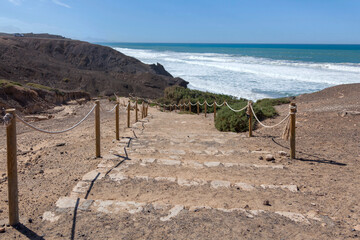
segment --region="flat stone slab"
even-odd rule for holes
[[[211,184],[211,187],[216,189],[220,187],[222,187],[229,188],[231,184],[229,181],[216,180],[212,180],[214,181],[211,181],[210,186]]]
[[[62,209],[71,209],[75,208],[78,198],[64,197],[60,197],[56,203],[56,207]],[[90,206],[92,204],[93,200],[83,199],[79,199],[79,203],[78,208],[81,208],[81,210],[87,210]]]
[[[156,159],[154,158],[144,158],[146,159],[141,159],[141,164],[145,165],[149,163],[150,163],[150,164],[155,162]]]
[[[147,154],[156,153],[157,150],[156,149],[146,148],[138,148],[134,150],[136,151],[135,152],[143,154]]]
[[[101,179],[105,176],[105,173],[104,172],[100,172],[99,168],[98,170],[94,170],[85,174],[82,178],[83,181],[92,181],[96,179],[96,180],[100,180]]]
[[[157,161],[158,164],[166,165],[175,166],[179,166],[181,163],[181,161],[177,160],[159,159]]]
[[[205,162],[204,165],[208,167],[218,167],[222,164],[219,162]]]
[[[188,180],[186,179],[179,178],[178,177],[177,182],[180,186],[198,186],[207,184],[207,181],[199,179]]]
[[[175,205],[171,210],[170,208],[169,215],[165,217],[161,217],[160,220],[163,221],[168,221],[172,218],[179,214],[184,208],[184,206],[180,205]]]
[[[128,179],[128,177],[123,174],[125,173],[119,172],[112,172],[108,175],[111,180],[116,181],[120,181]]]
[[[183,164],[181,165],[188,167],[197,169],[204,168],[204,165],[198,162],[194,161],[185,161],[181,163]]]
[[[107,160],[115,160],[119,158],[119,157],[112,154],[107,154],[101,157],[104,159]]]
[[[131,214],[137,213],[142,211],[144,206],[145,206],[145,203],[139,203],[131,201],[126,202],[111,200],[95,200],[94,204],[93,204],[92,208],[99,212],[110,214],[114,213],[115,214],[120,212],[125,211]]]
[[[159,152],[163,154],[176,155],[184,155],[187,153],[183,150],[178,150],[174,149],[172,150],[168,149],[170,150],[159,150]]]
[[[210,148],[207,149],[203,151],[208,155],[215,155],[219,153],[220,152],[216,149]]]
[[[83,193],[87,192],[90,186],[90,182],[81,181],[80,180],[74,188],[73,188],[72,192],[79,193]]]
[[[42,217],[42,221],[56,222],[57,221],[60,219],[60,216],[56,216],[55,213],[51,212],[52,211],[47,211],[46,213],[45,211]]]
[[[110,168],[116,165],[112,162],[112,161],[104,159],[105,160],[103,160],[98,164],[97,168]]]
[[[277,212],[275,212],[275,213],[288,218],[292,220],[292,221],[308,224],[310,224],[309,220],[303,215],[298,213],[289,212],[285,212],[279,211]]]
[[[261,184],[263,185],[259,185],[264,189],[286,189],[292,192],[298,192],[298,187],[295,185],[269,185]]]
[[[163,181],[176,182],[176,178],[174,177],[155,177],[154,180],[157,181]]]
[[[252,185],[247,183],[237,182],[239,183],[235,183],[234,186],[239,188],[245,191],[251,191],[255,190],[255,189],[254,185]]]
[[[201,150],[191,150],[191,152],[195,154],[200,155],[204,154],[205,153]]]

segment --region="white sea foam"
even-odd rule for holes
[[[228,94],[249,99],[255,100],[266,97],[277,97],[295,95],[302,93],[313,92],[333,85],[360,82],[360,64],[318,63],[277,60],[244,56],[213,53],[188,53],[122,48],[114,48],[127,55],[132,56],[148,64],[157,63],[164,65],[165,69],[175,76],[180,77],[190,82],[189,87],[193,89],[203,90],[218,93]]]

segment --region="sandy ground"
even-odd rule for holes
[[[280,138],[284,126],[273,129],[258,128],[251,139],[245,133],[239,134],[218,132],[214,127],[212,115],[180,114],[173,112],[164,113],[154,108],[150,109],[149,116],[129,129],[125,127],[125,111],[121,111],[121,141],[115,141],[114,114],[102,112],[102,158],[95,158],[94,125],[93,116],[73,131],[60,135],[49,135],[36,132],[18,123],[18,153],[20,216],[22,225],[16,229],[5,226],[6,233],[0,233],[1,239],[204,239],[350,239],[360,237],[359,175],[359,162],[360,156],[359,133],[360,115],[355,114],[359,109],[359,85],[349,85],[328,89],[322,92],[298,97],[297,130],[297,159],[291,160],[278,151],[288,152],[288,142]],[[54,119],[33,123],[37,126],[52,130],[65,128],[83,117],[94,103],[90,102],[82,106],[65,106],[63,110],[56,113]],[[5,133],[2,126],[0,177],[0,223],[7,224],[7,197]],[[278,106],[280,116],[266,121],[265,124],[275,124],[288,113],[288,105]],[[258,159],[272,153],[274,161],[267,161]],[[112,104],[105,100],[100,103],[106,109],[110,109]]]

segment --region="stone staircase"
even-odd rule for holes
[[[77,183],[69,194],[60,198],[52,209],[44,213],[43,220],[48,230],[56,232],[56,226],[63,224],[71,226],[71,238],[96,239],[260,239],[272,238],[281,239],[331,238],[331,228],[339,227],[331,218],[316,209],[317,195],[310,189],[302,188],[305,174],[291,165],[291,161],[283,154],[279,155],[280,148],[272,146],[267,139],[247,138],[245,135],[219,132],[214,128],[212,115],[205,116],[161,112],[152,109],[148,117],[133,125],[132,132],[114,144],[113,148],[102,159],[97,168],[83,176],[82,180]],[[259,160],[259,156],[270,154],[276,157],[276,161]],[[54,237],[66,236],[70,233],[54,233]]]

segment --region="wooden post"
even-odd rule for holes
[[[7,166],[8,188],[8,193],[9,215],[9,225],[13,226],[19,223],[18,195],[18,189],[17,166],[17,151],[16,128],[16,120],[15,109],[9,109],[5,112],[12,115],[12,118],[6,128],[7,138]]]
[[[216,105],[215,100],[213,106],[214,104],[214,122],[216,118]]]
[[[197,113],[199,116],[199,102],[197,102]]]
[[[205,119],[207,115],[207,102],[206,101],[204,102],[205,108]]]
[[[116,126],[116,140],[119,140],[119,102],[117,102],[115,110],[115,114]]]
[[[252,106],[252,101],[249,101],[248,104],[248,110],[249,118],[248,122],[249,126],[249,137],[252,137],[252,123],[253,119],[252,118],[253,116],[251,108]]]
[[[296,123],[296,104],[294,103],[290,103],[290,157],[291,159],[295,159],[296,155],[295,146],[295,135]]]
[[[138,122],[138,98],[136,98],[135,109],[135,122]]]
[[[129,99],[128,103],[127,114],[127,127],[130,128],[130,104],[131,104]]]
[[[145,107],[144,102],[143,100],[142,105],[141,118],[143,119],[145,115]]]
[[[191,102],[189,100],[189,113],[191,113]]]
[[[96,106],[95,111],[95,126],[96,144],[96,157],[100,157],[101,156],[100,149],[100,101],[98,100],[95,101]]]

